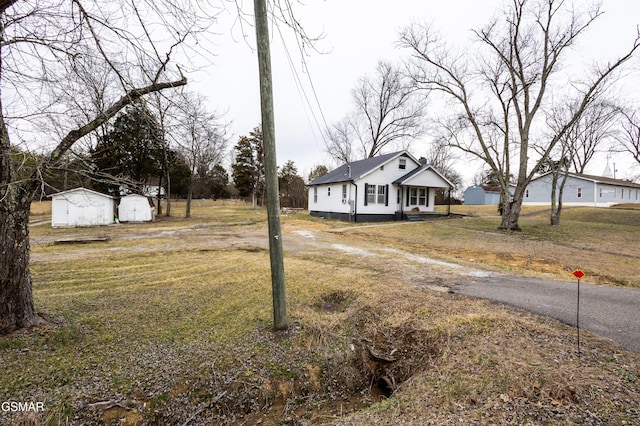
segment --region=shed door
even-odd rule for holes
[[[60,198],[53,198],[52,203],[52,226],[57,226],[68,225],[69,221],[68,214],[69,216],[68,207],[68,203],[66,199]]]

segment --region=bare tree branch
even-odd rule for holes
[[[578,13],[562,0],[513,0],[501,20],[496,19],[483,28],[473,31],[482,48],[458,55],[441,43],[428,27],[416,25],[407,28],[401,34],[399,43],[410,51],[409,73],[418,89],[442,94],[453,105],[451,117],[447,120],[451,144],[483,160],[495,174],[500,183],[504,208],[501,228],[519,230],[518,220],[525,188],[540,169],[542,159],[547,157],[578,121],[589,105],[605,92],[616,71],[633,56],[638,48],[638,37],[626,54],[594,72],[589,82],[583,84],[576,95],[578,99],[573,113],[544,144],[538,143],[541,155],[536,159],[530,157],[534,145],[532,141],[545,125],[539,121],[540,112],[550,107],[549,94],[553,89],[567,92],[571,85],[558,78],[561,70],[560,65],[568,50],[602,13],[597,5],[585,12]],[[513,198],[510,197],[510,178],[512,171],[517,172]]]

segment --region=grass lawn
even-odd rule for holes
[[[585,332],[581,355],[575,351],[575,330],[555,321],[465,297],[429,291],[418,286],[392,266],[372,257],[354,257],[327,250],[287,250],[285,259],[289,329],[275,332],[271,329],[269,253],[260,242],[266,235],[266,213],[238,202],[195,201],[191,219],[185,219],[183,203],[172,206],[175,217],[146,224],[77,229],[52,229],[46,224],[32,227],[32,274],[36,308],[50,321],[48,326],[0,337],[0,401],[44,401],[44,413],[0,411],[0,424],[121,424],[235,424],[322,424],[345,425],[392,424],[640,424],[640,356]],[[476,212],[468,219],[340,230],[345,223],[310,218],[305,214],[282,216],[284,236],[300,231],[330,232],[336,242],[360,242],[404,249],[442,259],[529,274],[541,273],[559,276],[577,266],[604,282],[638,286],[638,211],[567,209],[560,228],[546,228],[544,211],[525,211],[522,234],[498,233],[493,212]],[[75,245],[54,244],[60,238],[105,234],[109,241]],[[47,204],[34,205],[33,224],[47,220]],[[611,265],[591,265],[592,256]]]

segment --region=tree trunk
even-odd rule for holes
[[[166,202],[165,216],[169,217],[171,216],[171,184],[170,173],[168,170],[166,175],[167,181]]]
[[[565,171],[561,182],[558,189],[558,195],[557,206],[555,210],[556,211],[552,211],[551,218],[551,226],[560,226],[560,220],[563,204],[563,195],[564,189],[568,176],[568,171],[569,170]]]
[[[560,200],[559,203],[556,209],[556,210],[551,212],[550,223],[551,226],[556,226],[560,225],[560,219],[562,206]]]
[[[550,225],[554,226],[559,224],[559,209],[557,205],[557,191],[558,175],[558,171],[554,169],[551,173],[552,178],[551,187],[551,198]]]
[[[192,193],[193,191],[191,186],[190,185],[188,192],[188,194],[186,204],[185,218],[190,218],[191,216],[191,209]]]
[[[519,197],[514,197],[514,201],[508,202],[503,203],[502,218],[501,224],[499,229],[513,231],[521,231],[521,228],[519,226],[519,216],[521,211],[522,203],[522,199]]]
[[[7,191],[0,203],[0,239],[2,243],[0,259],[0,300],[0,335],[5,334],[17,329],[36,325],[41,322],[35,312],[32,294],[32,285],[29,267],[29,230],[28,225],[31,200],[30,196],[18,187],[14,186]]]
[[[162,170],[159,176],[158,186],[157,197],[157,210],[156,215],[158,216],[162,215],[162,193],[161,195],[162,189],[162,180],[164,172],[164,161],[163,163]]]
[[[2,112],[2,104],[0,99],[0,335],[6,334],[17,329],[38,324],[39,320],[36,315],[32,295],[31,277],[29,267],[29,257],[30,251],[28,226],[32,192],[26,189],[27,185],[12,184],[12,157],[8,134]]]

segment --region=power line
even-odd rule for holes
[[[311,102],[296,68],[284,37],[279,27],[277,26],[278,32],[282,41],[286,56],[293,75],[299,95],[302,99],[305,106],[308,107],[317,128],[324,142],[325,134],[316,114],[314,107]],[[328,128],[327,122],[314,85],[307,63],[304,57],[304,50],[300,43],[299,37],[296,34],[296,43],[300,54],[303,70],[306,74],[311,88],[317,109],[319,112],[325,127],[323,128]],[[308,114],[307,119],[311,127],[313,127],[309,119]],[[305,109],[305,114],[307,114],[306,108]]]

